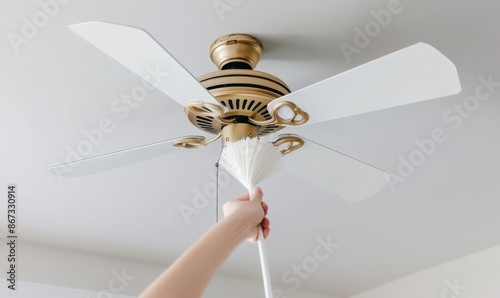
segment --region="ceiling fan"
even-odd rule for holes
[[[67,173],[71,175],[87,175],[169,153],[179,149],[203,147],[221,138],[223,145],[248,137],[259,137],[273,134],[287,126],[308,125],[455,94],[461,92],[461,85],[455,65],[444,55],[428,44],[418,43],[294,92],[280,79],[270,74],[254,70],[263,53],[263,46],[257,38],[243,34],[232,34],[223,36],[214,41],[210,48],[210,57],[220,70],[202,76],[196,79],[143,29],[103,22],[89,22],[70,26],[71,30],[185,107],[185,111],[191,123],[198,128],[215,136],[209,140],[201,136],[186,136],[49,167],[53,173]],[[288,170],[321,187],[350,201],[359,201],[380,191],[390,178],[390,173],[295,134],[280,134],[272,142],[284,155],[293,152],[286,160]],[[169,74],[160,84],[151,73],[151,69],[160,68]],[[71,171],[60,171],[70,166]]]

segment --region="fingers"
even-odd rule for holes
[[[255,187],[252,191],[251,195],[250,196],[250,200],[256,200],[262,202],[263,194],[263,193],[260,187]]]
[[[270,229],[268,226],[267,228],[263,228],[263,233],[264,239],[267,239],[269,234],[270,234]]]
[[[241,195],[233,200],[234,201],[246,201],[250,200],[250,195],[249,193],[245,193]]]
[[[263,234],[264,239],[267,239],[270,233],[270,227],[264,227],[262,228]]]
[[[262,221],[261,224],[263,228],[269,227],[270,223],[268,218],[265,217]]]
[[[231,210],[235,209],[238,206],[243,202],[252,202],[252,205],[260,205],[262,208],[264,212],[264,217],[267,213],[268,207],[268,205],[262,201],[263,197],[263,193],[260,187],[256,187],[252,190],[252,194],[246,193],[245,193],[236,198],[226,202],[223,206],[223,210],[225,215]]]
[[[252,191],[252,192],[250,195],[249,193],[245,193],[238,197],[233,200],[235,201],[240,201],[255,200],[262,201],[263,195],[263,193],[260,187],[255,187]]]
[[[264,211],[264,215],[267,215],[269,207],[268,206],[265,202],[262,202],[261,204],[262,206]]]
[[[223,209],[224,211],[230,207],[228,206],[232,206],[235,202],[245,201],[249,201],[250,199],[250,195],[247,193],[246,193],[234,199],[228,201],[223,205]]]
[[[268,218],[266,216],[268,212],[269,207],[266,203],[262,201],[263,194],[262,190],[258,187],[255,187],[253,191],[251,198],[251,200],[255,200],[260,201],[262,207],[264,212],[264,217],[261,222],[260,225],[261,225],[264,239],[266,239],[268,236],[270,232],[270,222]]]
[[[263,235],[265,239],[267,238],[270,232],[270,221],[266,217],[262,220],[261,224],[263,232]]]

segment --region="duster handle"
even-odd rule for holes
[[[265,295],[266,298],[273,298],[272,288],[267,257],[264,241],[265,241],[263,233],[262,225],[258,225],[258,246],[260,258],[261,267],[263,279]],[[252,186],[249,190],[248,189],[250,196],[254,187]]]
[[[264,239],[262,226],[259,225],[258,247],[259,249],[260,259],[264,285],[265,295],[266,298],[273,298],[272,288],[270,275],[269,272],[267,256],[265,247],[264,243]]]

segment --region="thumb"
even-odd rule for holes
[[[250,197],[250,201],[255,200],[262,203],[263,193],[260,187],[255,187],[252,191]]]

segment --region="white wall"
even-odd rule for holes
[[[446,298],[465,298],[469,297],[486,298],[496,298],[500,297],[500,246],[498,246],[448,263],[437,266],[389,283],[357,295],[350,298],[385,298],[394,297],[417,298],[427,297]]]
[[[13,297],[40,298],[125,298],[138,296],[165,268],[160,266],[79,252],[28,243],[18,243],[18,273],[19,289]],[[208,298],[234,297],[247,298],[264,297],[263,286],[260,282],[222,276],[215,276],[203,297]],[[329,295],[325,295],[303,291],[288,292],[283,296],[274,298],[293,298],[297,297],[320,298],[336,298]],[[5,279],[0,279],[0,296],[5,298],[7,293],[12,293],[7,288]],[[0,268],[6,268],[6,258],[1,258]]]

